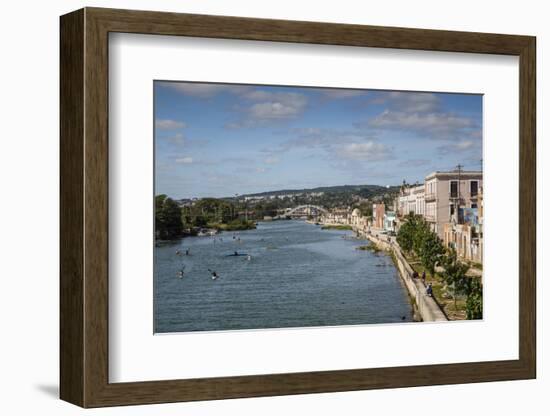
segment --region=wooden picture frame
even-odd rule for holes
[[[246,18],[91,8],[86,8],[62,16],[60,21],[61,39],[60,61],[61,71],[60,111],[61,148],[60,339],[60,395],[62,399],[83,407],[93,407],[327,392],[536,378],[536,164],[535,133],[536,123],[535,56],[535,37],[507,35],[428,30]],[[512,55],[519,57],[520,182],[519,233],[519,360],[514,360],[297,373],[122,383],[109,383],[108,372],[108,129],[108,36],[110,32],[321,44],[455,52]]]

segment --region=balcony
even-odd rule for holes
[[[435,201],[436,199],[436,193],[426,193],[424,198],[426,202],[431,201]]]

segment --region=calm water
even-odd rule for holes
[[[155,332],[177,332],[364,324],[400,322],[412,320],[411,309],[405,289],[389,256],[354,249],[366,242],[353,239],[351,231],[328,231],[301,221],[276,221],[260,223],[257,229],[235,233],[226,232],[214,237],[191,237],[155,248]],[[235,252],[251,254],[251,261],[245,256],[230,257]],[[220,274],[218,280],[212,280],[208,268]],[[176,255],[177,248],[184,252],[188,248],[191,255]],[[180,279],[177,274],[185,264],[185,276]]]

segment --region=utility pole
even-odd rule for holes
[[[457,219],[457,223],[459,223],[460,218],[459,214],[459,210],[461,197],[460,188],[461,190],[461,176],[463,165],[459,164],[457,165],[458,177],[458,182],[457,193],[458,199],[457,197],[456,212],[455,212]]]

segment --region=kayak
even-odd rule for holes
[[[236,254],[227,254],[226,257],[244,256],[248,256],[248,254],[246,253],[238,253]]]

